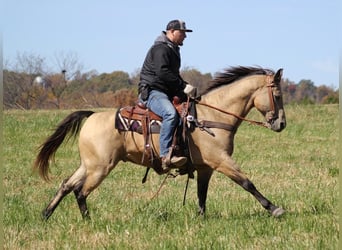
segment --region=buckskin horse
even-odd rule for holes
[[[265,122],[256,122],[276,132],[282,131],[286,125],[286,121],[280,83],[283,69],[279,69],[276,73],[272,70],[259,67],[245,67],[240,66],[229,68],[217,74],[215,78],[205,86],[198,86],[200,97],[196,102],[197,121],[210,127],[210,134],[202,128],[195,128],[188,136],[188,149],[191,156],[189,163],[197,173],[197,191],[199,210],[199,214],[205,214],[208,185],[214,170],[224,174],[247,191],[251,193],[269,213],[277,218],[286,211],[282,208],[276,206],[259,192],[255,186],[241,170],[236,162],[232,159],[234,136],[239,126],[243,120],[251,121],[245,118],[251,109],[255,107],[265,117]],[[43,218],[47,220],[52,214],[62,199],[73,190],[83,219],[89,216],[86,200],[89,194],[100,185],[103,180],[120,161],[128,161],[151,168],[149,161],[141,161],[145,147],[142,134],[118,131],[114,126],[117,110],[103,112],[83,111],[76,111],[67,116],[58,126],[55,131],[41,146],[38,154],[34,163],[34,168],[44,180],[49,181],[49,165],[59,146],[63,143],[64,139],[79,134],[79,144],[80,166],[71,176],[63,181],[56,194],[42,213]],[[153,134],[151,140],[157,151],[159,147],[159,134]]]

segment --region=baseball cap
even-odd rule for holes
[[[185,22],[180,20],[174,20],[170,21],[167,25],[166,30],[171,30],[171,29],[184,31],[187,32],[192,32],[192,30],[186,28]]]

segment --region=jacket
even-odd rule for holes
[[[179,47],[171,42],[166,36],[166,32],[162,32],[162,33],[155,41],[153,45],[148,52],[144,61],[140,75],[139,90],[139,94],[141,94],[143,100],[148,98],[148,92],[154,89],[166,93],[170,99],[174,96],[178,95],[183,96],[182,92],[185,87],[186,82],[181,78],[179,70],[181,65],[181,60],[180,56]]]

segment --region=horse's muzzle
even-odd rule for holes
[[[285,113],[283,109],[280,109],[278,112],[278,118],[272,121],[271,126],[270,126],[273,131],[277,132],[281,132],[286,126],[286,122]]]

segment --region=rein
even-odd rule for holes
[[[225,114],[234,116],[236,118],[240,120],[245,121],[251,124],[256,125],[263,127],[268,128],[270,127],[268,123],[269,122],[261,122],[245,118],[236,114],[229,112],[206,103],[204,103],[200,101],[197,99],[195,99],[195,102],[200,105],[205,106],[218,111]],[[271,119],[273,119],[274,114],[275,110],[274,95],[272,89],[273,86],[274,88],[274,83],[271,78],[270,75],[267,75],[267,83],[266,87],[268,87],[268,91],[270,102],[271,110],[268,112],[271,112],[272,116]],[[220,125],[219,127],[226,129],[224,125]],[[232,126],[227,124],[226,124],[226,126]],[[212,123],[217,123],[215,122],[209,122]],[[210,121],[205,121],[208,122]]]
[[[204,103],[197,100],[196,99],[197,104],[208,107],[212,109],[216,110],[225,114],[234,116],[235,117],[240,120],[246,121],[250,123],[251,124],[261,126],[267,128],[269,127],[264,123],[266,122],[261,122],[253,120],[248,119],[240,116],[236,114],[226,111],[216,107],[209,104]]]

